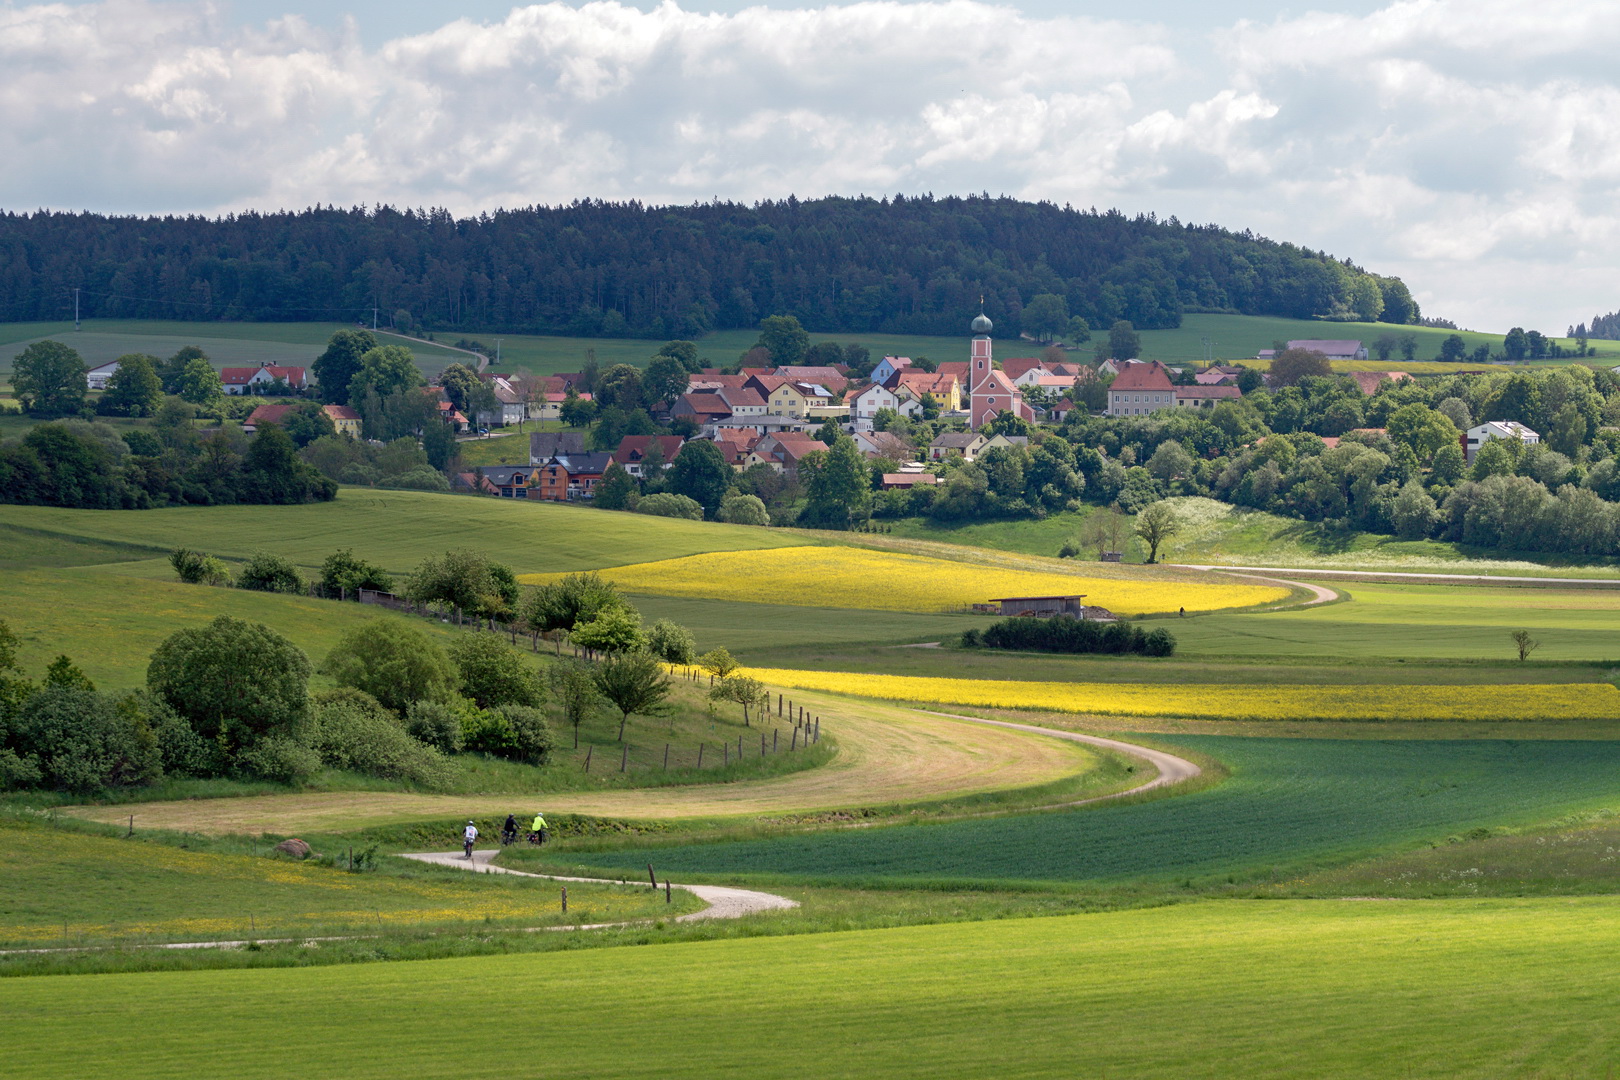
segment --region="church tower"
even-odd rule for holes
[[[969,373],[970,427],[977,429],[995,419],[1000,412],[1007,411],[1028,420],[1033,420],[1033,412],[1023,400],[1021,391],[1010,382],[1004,373],[994,368],[990,334],[994,324],[981,312],[970,324],[972,335]]]
[[[972,333],[969,385],[970,396],[979,394],[982,385],[988,381],[991,373],[994,369],[990,333],[993,328],[993,323],[982,311],[969,325]]]

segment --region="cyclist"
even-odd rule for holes
[[[502,828],[501,841],[503,845],[508,845],[515,841],[518,830],[518,825],[514,815],[509,814],[504,823]]]
[[[474,844],[479,834],[479,831],[472,820],[469,819],[463,833],[465,857],[470,860],[472,856]]]
[[[537,812],[533,820],[530,839],[538,845],[543,844],[547,838],[546,831],[547,826],[542,812]]]

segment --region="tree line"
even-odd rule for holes
[[[141,218],[47,211],[0,214],[0,321],[53,320],[71,316],[75,287],[88,317],[296,321],[371,320],[375,312],[397,329],[459,329],[617,337],[694,338],[716,328],[753,327],[765,314],[793,314],[814,331],[957,335],[982,305],[1004,332],[1050,336],[1076,317],[1095,327],[1127,319],[1142,328],[1175,327],[1187,310],[1417,323],[1422,316],[1406,285],[1320,252],[1218,227],[1006,198],[898,196],[664,206],[589,201],[497,211],[458,220],[445,210],[315,207],[295,212]]]

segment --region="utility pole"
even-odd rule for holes
[[[378,309],[374,304],[373,313],[373,331],[376,331],[378,327]]]
[[[75,315],[74,319],[76,332],[81,331],[80,316],[80,287],[74,287],[75,311]]]
[[[497,348],[496,367],[499,368],[501,360],[501,339],[497,339]]]

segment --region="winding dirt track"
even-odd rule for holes
[[[703,910],[676,917],[675,922],[735,918],[764,911],[789,909],[799,906],[797,901],[770,893],[721,886],[672,884],[673,888],[687,890],[709,905]],[[475,850],[471,862],[458,852],[403,854],[403,858],[475,872],[505,874],[558,881],[603,884],[603,879],[531,873],[495,865],[492,861],[499,849]],[[593,929],[634,924],[648,920],[637,920],[629,922],[596,924],[546,929]],[[652,888],[651,881],[639,884]]]

